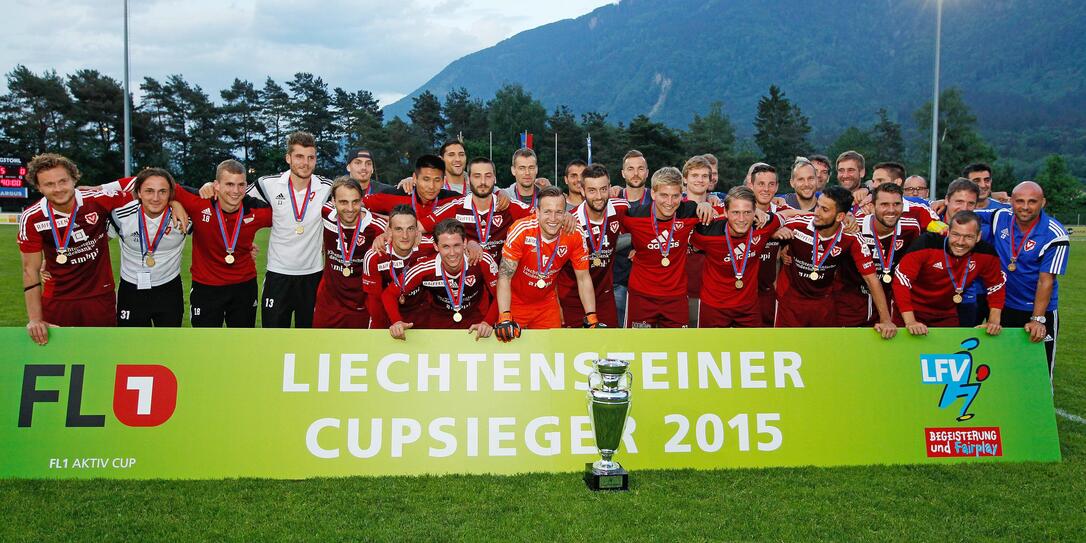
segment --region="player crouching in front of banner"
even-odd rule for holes
[[[392,209],[388,218],[387,243],[384,247],[374,246],[365,253],[363,269],[363,289],[366,294],[366,303],[372,329],[388,328],[390,324],[382,298],[383,291],[394,284],[397,289],[403,286],[406,274],[410,267],[420,260],[433,259],[435,254],[432,237],[422,236],[420,241],[418,221],[414,211],[409,205],[399,204]],[[413,323],[422,323],[429,309],[428,296],[420,286],[409,292],[401,291],[397,303],[402,317]]]
[[[71,160],[58,154],[47,153],[33,157],[28,166],[27,181],[45,197],[25,210],[20,217],[17,240],[21,254],[25,303],[28,317],[27,332],[37,344],[47,344],[49,326],[116,326],[116,301],[107,234],[107,217],[111,211],[131,201],[131,192],[114,193],[76,188],[81,173]],[[43,260],[51,279],[42,288],[41,273]]]
[[[420,328],[443,329],[466,329],[478,339],[490,336],[493,330],[489,323],[494,322],[497,314],[497,304],[493,302],[497,280],[497,264],[491,256],[484,252],[478,263],[470,264],[465,248],[466,234],[462,224],[452,218],[438,223],[433,233],[438,256],[419,261],[409,269],[402,286],[390,284],[381,295],[391,324],[389,331],[393,338],[406,340],[406,330],[415,327],[417,323],[404,321],[399,308],[402,293],[411,292],[420,287],[428,293],[429,306],[422,310],[428,315]]]
[[[893,290],[905,326],[912,335],[926,335],[929,327],[956,327],[960,325],[957,306],[962,303],[964,290],[978,277],[987,288],[989,309],[987,331],[991,335],[998,335],[1001,330],[1001,314],[1005,299],[1005,277],[996,250],[981,240],[981,221],[973,211],[960,211],[951,218],[947,237],[934,233],[926,233],[915,241],[896,269]]]
[[[322,206],[323,228],[323,245],[325,256],[325,267],[317,291],[313,322],[314,328],[369,328],[370,316],[366,306],[362,275],[365,256],[375,237],[386,231],[386,222],[362,207],[363,190],[358,182],[351,178],[341,178],[333,183],[331,191],[332,201]]]
[[[117,321],[119,326],[149,327],[154,326],[178,327],[182,325],[184,310],[183,288],[180,273],[181,263],[187,232],[170,224],[173,213],[170,204],[176,193],[176,183],[171,174],[162,168],[146,168],[137,175],[132,184],[137,200],[116,209],[109,216],[111,234],[119,238],[121,253],[120,283],[117,296]]]
[[[521,328],[535,329],[558,328],[562,325],[561,309],[557,295],[556,280],[564,264],[568,262],[573,266],[579,295],[585,313],[584,326],[591,328],[600,326],[595,309],[595,293],[588,269],[588,253],[580,228],[568,233],[562,232],[561,227],[566,214],[564,193],[556,187],[546,187],[538,193],[536,216],[523,218],[513,224],[504,246],[497,287],[497,304],[501,315],[495,329],[499,341],[507,342],[519,337]]]

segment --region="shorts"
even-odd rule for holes
[[[117,299],[117,325],[123,327],[182,327],[184,311],[183,289],[181,277],[179,275],[171,281],[148,289],[139,290],[137,286],[122,279],[119,284]]]
[[[835,291],[832,296],[833,304],[836,309],[837,326],[844,327],[865,327],[874,324],[872,313],[876,318],[878,313],[874,309],[869,295],[850,288],[847,290]]]
[[[254,278],[244,282],[230,285],[214,286],[204,285],[193,281],[190,293],[190,321],[193,328],[202,327],[221,328],[224,323],[230,328],[254,328],[256,319],[257,282]]]
[[[650,296],[629,290],[626,309],[625,328],[689,328],[689,317],[688,298],[683,294],[665,297]]]
[[[767,327],[773,327],[774,323],[777,299],[776,291],[773,287],[763,290],[759,290],[758,297],[762,323],[760,326]]]
[[[616,297],[612,289],[608,289],[596,293],[595,305],[596,304],[597,319],[608,327],[614,328],[619,326],[617,311]],[[582,328],[585,314],[581,303],[578,298],[573,304],[563,300],[561,307],[562,311],[563,326],[567,328]]]
[[[556,298],[548,302],[528,304],[519,304],[514,300],[511,309],[514,320],[524,329],[549,329],[562,327],[562,319],[561,308]]]
[[[827,296],[820,298],[811,298],[783,295],[777,302],[775,315],[774,326],[779,328],[798,327],[836,327],[837,323],[833,297]]]
[[[699,303],[698,322],[698,328],[762,327],[762,317],[760,303],[744,308],[716,308],[703,300]]]
[[[261,312],[262,328],[290,328],[292,320],[296,328],[308,328],[312,327],[316,298],[316,293],[323,275],[323,271],[305,275],[289,275],[268,271],[265,276],[261,304]]]
[[[43,320],[48,323],[63,327],[113,327],[117,326],[116,296],[112,291],[104,294],[92,297],[69,300],[56,300],[43,297],[42,302]]]
[[[370,314],[366,311],[344,311],[332,308],[325,308],[319,305],[315,308],[312,326],[314,328],[353,329],[368,329],[370,325]]]

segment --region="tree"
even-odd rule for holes
[[[69,116],[79,133],[79,140],[83,144],[69,151],[69,156],[81,165],[84,175],[92,185],[111,180],[123,176],[123,102],[125,98],[123,89],[117,80],[104,76],[97,71],[84,69],[68,77],[67,86],[73,98],[73,107]]]
[[[251,165],[258,156],[265,145],[266,128],[261,118],[260,94],[252,83],[235,78],[229,89],[221,90],[220,95],[223,100],[222,112],[225,132],[232,152],[240,152],[240,157],[245,164]]]
[[[446,95],[444,107],[444,114],[446,121],[446,132],[451,139],[462,135],[466,140],[489,141],[486,107],[480,99],[472,99],[469,92],[465,88],[461,87],[451,91]]]
[[[693,155],[711,153],[720,161],[720,169],[726,168],[735,161],[735,130],[728,117],[723,111],[723,102],[715,101],[710,106],[708,113],[704,118],[696,113],[693,120],[689,125],[687,131],[682,134],[684,146],[684,154],[689,157]]]
[[[294,79],[286,84],[291,93],[289,115],[291,129],[295,131],[305,131],[310,133],[316,138],[317,148],[317,169],[319,173],[330,175],[340,169],[339,145],[335,138],[336,130],[331,94],[322,79],[310,73],[301,72],[295,74]]]
[[[950,88],[941,93],[938,129],[938,151],[937,186],[943,187],[957,177],[965,166],[974,162],[986,162],[990,164],[996,160],[995,151],[984,141],[976,129],[976,117],[971,113],[958,88]],[[917,164],[926,171],[930,162],[930,133],[932,122],[932,103],[928,102],[914,113],[914,118],[920,133],[928,136],[918,141],[917,149],[919,150]]]
[[[445,121],[442,116],[441,105],[436,96],[427,90],[413,99],[413,107],[408,113],[413,128],[417,131],[420,138],[431,148],[438,148],[443,142]]]
[[[762,152],[766,162],[775,166],[782,171],[791,164],[795,156],[808,154],[811,147],[806,138],[811,130],[807,117],[803,115],[799,107],[791,103],[777,86],[771,84],[768,95],[760,98],[754,124],[756,130],[755,141]]]
[[[1083,192],[1083,184],[1070,173],[1065,159],[1060,155],[1051,155],[1046,158],[1043,167],[1036,177],[1036,182],[1041,185],[1047,202],[1046,209],[1050,214],[1056,214],[1074,209],[1086,202]]]
[[[70,115],[74,105],[62,78],[53,71],[48,71],[39,76],[21,64],[6,75],[8,92],[0,98],[0,117],[3,121],[3,136],[0,140],[0,148],[7,154],[26,157],[51,150],[65,152],[77,146],[77,128]]]
[[[558,178],[553,181],[558,184],[564,176],[566,164],[575,159],[587,160],[586,133],[570,109],[565,106],[559,106],[547,120],[548,145],[544,147],[550,157],[549,163],[554,164],[554,151],[553,146],[554,134],[558,134],[557,156],[558,160]]]
[[[536,139],[543,137],[547,114],[545,108],[519,85],[505,85],[497,91],[493,99],[487,103],[488,123],[494,135],[494,159],[497,164],[508,164],[514,152],[519,145],[519,134],[524,131],[532,133]],[[507,170],[499,165],[498,170],[499,179]],[[541,170],[544,163],[540,160]],[[536,149],[540,147],[537,142]]]
[[[879,118],[878,122],[871,128],[870,135],[873,154],[869,158],[874,161],[895,161],[905,163],[905,146],[901,131],[901,125],[890,120],[886,108],[880,108],[877,113]]]
[[[391,178],[394,182],[410,174],[413,170],[414,161],[421,155],[434,152],[432,147],[420,138],[418,132],[409,124],[405,122],[397,116],[392,119],[385,127],[387,131],[391,148],[395,152],[394,161],[386,166],[380,165],[393,174]],[[386,176],[386,181],[390,179]]]
[[[581,115],[581,125],[584,130],[586,137],[590,135],[592,139],[593,155],[593,163],[602,164],[608,168],[611,182],[615,185],[623,185],[623,180],[620,174],[622,157],[629,149],[628,133],[621,126],[617,127],[607,122],[605,114],[594,112],[588,112]]]
[[[654,171],[665,166],[674,166],[681,167],[686,158],[684,155],[683,142],[675,131],[662,123],[654,122],[644,115],[640,115],[631,120],[628,130],[629,144],[643,153],[650,164],[650,170]]]
[[[337,87],[333,93],[333,103],[341,130],[340,137],[349,147],[363,147],[369,149],[373,155],[377,176],[398,174],[401,170],[391,166],[397,163],[398,157],[389,140],[388,134],[382,124],[383,114],[371,92],[362,90],[351,93]],[[385,181],[396,182],[404,176],[390,177]],[[384,166],[389,166],[387,173]]]

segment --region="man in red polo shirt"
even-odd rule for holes
[[[433,258],[435,254],[432,238],[425,236],[419,237],[419,229],[414,211],[408,205],[402,204],[393,208],[389,216],[387,234],[388,244],[379,252],[377,247],[371,247],[365,254],[363,269],[363,289],[366,294],[366,304],[371,320],[370,327],[375,330],[391,326],[381,297],[385,289],[391,286],[402,287],[408,270],[417,262]],[[428,295],[420,286],[410,291],[401,291],[398,301],[401,314],[406,321],[419,324],[419,328],[423,328],[428,308]]]
[[[406,192],[400,188],[395,188],[372,194],[365,195],[363,203],[364,207],[370,211],[377,214],[387,216],[395,205],[409,204],[419,217],[432,211],[437,206],[461,195],[457,192],[444,189],[445,162],[435,155],[422,155],[416,160],[411,185],[411,192]]]
[[[58,154],[47,153],[33,157],[29,165],[26,180],[45,196],[20,215],[17,241],[21,252],[24,295],[28,318],[27,328],[30,338],[43,346],[48,340],[48,326],[116,326],[116,301],[107,232],[108,218],[111,211],[131,201],[133,195],[128,192],[111,192],[75,188],[81,175],[74,162]],[[40,276],[43,262],[51,279],[43,288]]]

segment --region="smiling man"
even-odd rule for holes
[[[445,179],[444,188],[462,194],[467,194],[468,185],[465,171],[468,161],[466,150],[463,143],[458,140],[446,141],[440,148],[438,154],[445,163]]]

